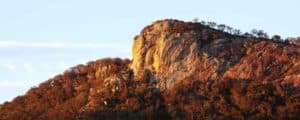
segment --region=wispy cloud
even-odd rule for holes
[[[3,66],[9,70],[12,71],[16,71],[16,65],[12,63],[5,63],[1,66]]]
[[[38,85],[38,82],[28,81],[26,82],[22,81],[24,82],[20,81],[16,82],[17,81],[14,82],[10,81],[0,80],[0,88],[10,88],[23,87],[27,87],[25,88],[32,87]]]
[[[0,48],[5,48],[16,47],[37,48],[60,48],[65,46],[65,44],[64,43],[56,42],[47,43],[31,42],[24,42],[8,41],[0,41]]]
[[[23,66],[26,71],[26,72],[31,73],[33,73],[34,72],[34,68],[33,68],[32,64],[28,63],[24,63]]]
[[[117,46],[119,47],[121,45],[119,44],[100,43],[75,43],[57,42],[30,42],[12,41],[0,41],[0,48],[10,48],[14,47],[19,48],[113,48]]]

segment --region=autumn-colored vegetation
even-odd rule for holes
[[[169,27],[158,32],[154,30],[154,24],[146,27],[139,37],[143,37],[147,43],[143,43],[145,47],[155,47],[157,36],[152,34],[162,32],[168,37],[179,34],[174,38],[181,38],[180,33],[188,34],[183,37],[191,41],[168,40],[164,47],[168,48],[177,47],[176,44],[192,44],[193,42],[202,43],[195,49],[201,52],[192,52],[197,59],[194,61],[184,61],[186,56],[191,56],[185,49],[173,48],[182,50],[178,57],[174,57],[174,61],[181,64],[198,63],[191,66],[187,73],[183,72],[176,74],[166,74],[173,69],[179,71],[186,66],[176,68],[170,67],[172,63],[171,58],[174,53],[162,60],[168,61],[159,68],[164,68],[162,73],[145,65],[135,71],[131,66],[133,62],[127,59],[122,60],[117,58],[113,59],[108,58],[90,62],[84,65],[78,65],[67,70],[62,74],[48,80],[36,87],[31,88],[25,95],[16,97],[13,101],[4,103],[0,105],[0,120],[70,120],[127,119],[131,120],[138,119],[152,119],[157,120],[180,119],[200,120],[205,119],[282,119],[286,120],[293,119],[300,119],[300,112],[299,49],[294,43],[282,42],[280,36],[273,36],[273,41],[267,38],[263,31],[254,31],[258,35],[250,34],[245,35],[239,31],[222,24],[218,25],[214,22],[186,23],[180,21],[172,20],[167,24],[172,23]],[[145,55],[141,57],[147,56],[152,59],[138,62],[153,64],[152,55],[147,55],[145,51],[141,50]],[[168,84],[167,80],[178,79],[174,77],[179,77],[183,78]],[[196,35],[198,41],[192,41]],[[191,68],[195,68],[191,75]]]
[[[0,108],[0,120],[31,119],[147,119],[172,119],[176,118],[181,119],[254,119],[299,119],[300,109],[300,88],[287,84],[278,84],[270,82],[264,83],[258,80],[248,80],[226,79],[211,81],[202,81],[201,78],[190,77],[178,83],[169,91],[160,90],[156,86],[156,81],[151,80],[152,72],[145,70],[143,73],[134,79],[133,74],[126,66],[129,60],[111,59],[106,59],[101,61],[92,62],[85,66],[80,65],[39,85],[39,86],[28,91],[26,95],[17,97],[11,102],[5,104]],[[110,71],[107,76],[114,75],[121,75],[115,79],[123,78],[118,81],[107,83],[100,79],[94,78],[88,78],[89,74],[95,74],[96,70],[104,69],[98,66],[103,66],[111,66]]]

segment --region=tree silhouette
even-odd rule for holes
[[[225,30],[226,26],[225,24],[219,24],[217,27],[218,30],[223,31]]]
[[[257,32],[257,36],[260,38],[269,38],[268,34],[266,33],[262,30],[258,30]]]
[[[206,25],[206,21],[201,20],[203,21],[199,22],[203,25]]]
[[[234,35],[241,35],[242,32],[238,29],[234,29],[233,32]]]
[[[199,19],[198,18],[194,18],[193,21],[193,22],[198,23]]]
[[[216,22],[207,22],[207,26],[210,26],[208,27],[213,28],[217,25]]]
[[[249,32],[244,33],[242,32],[241,31],[241,30],[233,28],[233,27],[225,25],[226,24],[217,24],[216,22],[210,21],[203,21],[203,19],[200,23],[205,26],[222,31],[222,32],[226,32],[233,35],[241,36],[249,38],[257,38],[268,39],[276,41],[283,41],[279,35],[275,35],[270,39],[268,34],[262,30],[254,29],[253,29]],[[196,20],[198,19],[194,19],[194,23],[195,21]]]
[[[226,29],[228,33],[232,34],[232,32],[233,28],[229,26],[226,26],[225,29]]]
[[[258,31],[257,29],[252,29],[251,32],[252,35],[255,36],[257,35]]]
[[[274,35],[272,38],[272,40],[277,41],[281,41],[281,36],[279,35]]]
[[[243,36],[249,38],[253,38],[254,36],[254,35],[247,32],[243,34]]]

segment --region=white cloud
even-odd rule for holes
[[[16,71],[16,65],[12,63],[4,63],[3,66],[11,71]]]
[[[32,64],[28,63],[24,63],[23,66],[26,71],[26,72],[31,73],[33,73],[34,72],[34,68],[33,68]]]
[[[31,42],[24,42],[8,41],[0,41],[0,48],[18,47],[33,48],[61,48],[65,46],[65,44],[64,43],[56,42],[47,43]]]
[[[0,41],[0,48],[34,48],[119,48],[119,46],[124,46],[120,44],[115,44],[101,43],[103,44],[95,43],[74,43],[56,42],[30,42],[12,41]]]
[[[17,82],[0,80],[0,88],[12,88],[23,87],[28,88],[38,85],[38,82],[29,81],[25,82]]]

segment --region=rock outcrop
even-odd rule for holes
[[[194,73],[196,68],[194,67],[199,59],[200,50],[199,49],[202,43],[201,42],[196,26],[186,26],[184,22],[169,20],[171,21],[160,21],[153,24],[145,28],[140,35],[136,37],[134,42],[133,49],[133,61],[131,67],[136,75],[138,75],[140,71],[147,69],[157,74],[156,78],[160,79],[164,79],[164,81],[171,82],[177,79],[182,79],[191,75]]]
[[[234,79],[251,79],[274,80],[284,76],[288,70],[294,70],[298,68],[299,56],[300,52],[299,47],[284,45],[284,43],[275,43],[271,41],[252,39],[245,38],[237,36],[231,36],[225,33],[221,33],[216,30],[206,28],[206,27],[196,23],[186,23],[181,21],[171,20],[167,20],[163,21],[158,21],[151,25],[146,27],[135,39],[132,52],[133,52],[133,59],[131,67],[136,75],[138,75],[140,71],[147,69],[155,73],[155,78],[161,83],[167,85],[159,85],[167,87],[172,86],[173,84],[198,73],[198,77],[205,81],[225,78]],[[298,80],[292,81],[297,85]]]
[[[143,119],[300,119],[300,48],[297,44],[284,42],[272,41],[268,39],[238,36],[232,35],[206,26],[199,23],[186,22],[175,20],[160,20],[144,28],[140,34],[135,37],[133,48],[133,60],[109,59],[98,60],[74,67],[64,73],[53,78],[28,91],[24,96],[18,96],[12,102],[7,102],[0,106],[0,120],[31,119]]]

